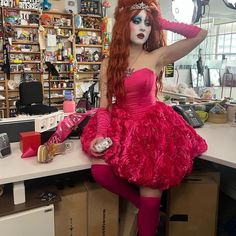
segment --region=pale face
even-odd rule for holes
[[[150,22],[148,18],[147,13],[145,10],[142,10],[139,14],[131,19],[130,24],[130,39],[132,43],[141,45],[145,43],[147,40],[149,36],[151,31],[151,27]]]

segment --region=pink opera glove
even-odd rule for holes
[[[110,117],[110,112],[105,108],[100,108],[97,113],[97,129],[96,138],[99,137],[107,137],[107,130],[110,124],[111,116]]]
[[[201,30],[201,28],[197,26],[193,25],[191,25],[183,23],[175,22],[167,20],[163,18],[160,18],[160,23],[163,30],[169,30],[175,33],[182,35],[187,38],[194,38]]]

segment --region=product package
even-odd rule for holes
[[[21,132],[20,135],[20,148],[22,152],[22,156],[20,157],[25,158],[35,156],[37,155],[37,151],[39,147],[41,144],[41,137],[39,132],[29,131],[31,132]]]

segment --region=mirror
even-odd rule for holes
[[[212,87],[217,87],[221,86],[221,82],[220,71],[219,69],[212,69],[214,68],[208,70],[209,72],[209,86]]]

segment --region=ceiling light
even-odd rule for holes
[[[191,24],[198,22],[201,16],[202,17],[204,15],[205,11],[205,6],[209,4],[209,0],[172,0],[172,12],[174,16],[175,20],[176,20],[179,22],[181,22]]]
[[[236,11],[236,0],[223,0],[223,1],[227,7],[232,8],[230,9],[235,9]]]

